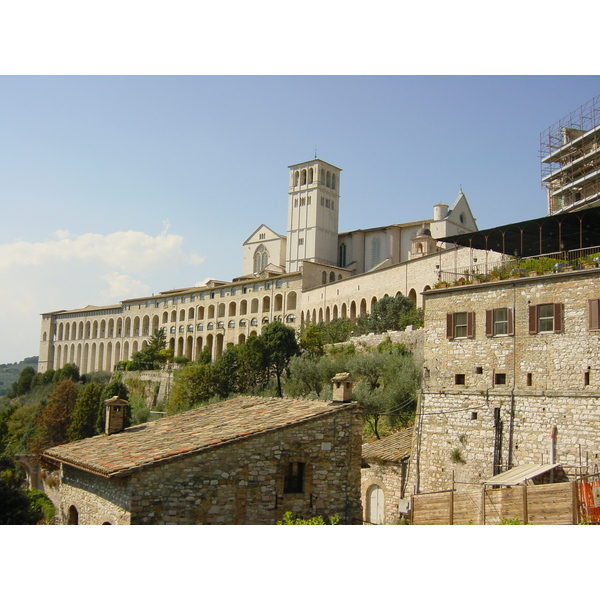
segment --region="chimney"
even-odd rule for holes
[[[108,435],[121,432],[124,428],[125,409],[128,405],[127,401],[121,399],[117,396],[113,396],[112,398],[105,401],[106,409],[106,413],[105,434]]]
[[[354,380],[350,374],[351,373],[338,373],[332,378],[333,388],[333,402],[347,403],[352,401],[352,389]]]

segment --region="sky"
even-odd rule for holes
[[[540,133],[600,93],[599,76],[2,76],[0,82],[0,363],[14,362],[39,353],[40,313],[98,305],[194,285],[211,278],[226,280],[241,275],[242,243],[262,223],[284,235],[286,228],[288,166],[316,156],[341,168],[340,232],[431,218],[436,202],[453,203],[462,187],[480,229],[546,215],[546,199],[540,180]]]

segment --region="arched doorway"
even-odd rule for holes
[[[371,485],[367,491],[367,521],[373,524],[382,525],[384,522],[384,494],[382,488],[377,485]]]
[[[68,510],[68,520],[67,524],[70,525],[78,525],[78,512],[75,506],[71,505]]]

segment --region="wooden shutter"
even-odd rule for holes
[[[447,313],[447,323],[446,336],[449,340],[454,338],[454,314],[452,313]]]
[[[557,302],[554,306],[554,333],[563,332],[563,304]]]
[[[589,330],[596,330],[600,329],[600,299],[593,299],[589,301]]]
[[[537,305],[529,305],[529,334],[537,334]]]
[[[514,313],[512,308],[508,308],[507,311],[507,334],[510,335],[514,335]]]
[[[472,338],[474,337],[475,325],[475,313],[471,311],[467,313],[467,338]]]
[[[489,337],[493,336],[493,310],[486,310],[486,323],[485,328],[486,336]]]

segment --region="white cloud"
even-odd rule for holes
[[[115,273],[105,275],[101,278],[109,284],[109,288],[101,291],[100,293],[105,302],[111,302],[120,299],[148,295],[151,291],[149,286],[138,280],[133,279],[130,275]]]
[[[124,299],[148,295],[159,290],[157,286],[168,288],[174,275],[182,278],[183,285],[189,276],[190,285],[196,278],[195,266],[205,260],[196,253],[184,250],[184,237],[166,233],[169,225],[165,224],[163,233],[153,236],[137,231],[118,232],[105,235],[90,233],[75,235],[65,230],[57,231],[52,240],[36,243],[20,241],[0,245],[0,363],[17,361],[27,356],[35,355],[39,352],[40,313],[96,305],[115,304]]]
[[[0,270],[13,266],[38,266],[60,262],[79,261],[85,262],[98,261],[109,268],[129,272],[147,271],[175,260],[189,264],[201,264],[204,259],[194,252],[186,253],[182,248],[184,240],[182,236],[166,233],[166,227],[164,232],[154,237],[145,233],[135,231],[117,232],[106,235],[87,233],[80,235],[74,235],[61,229],[55,233],[56,240],[35,243],[20,241],[0,245]]]

